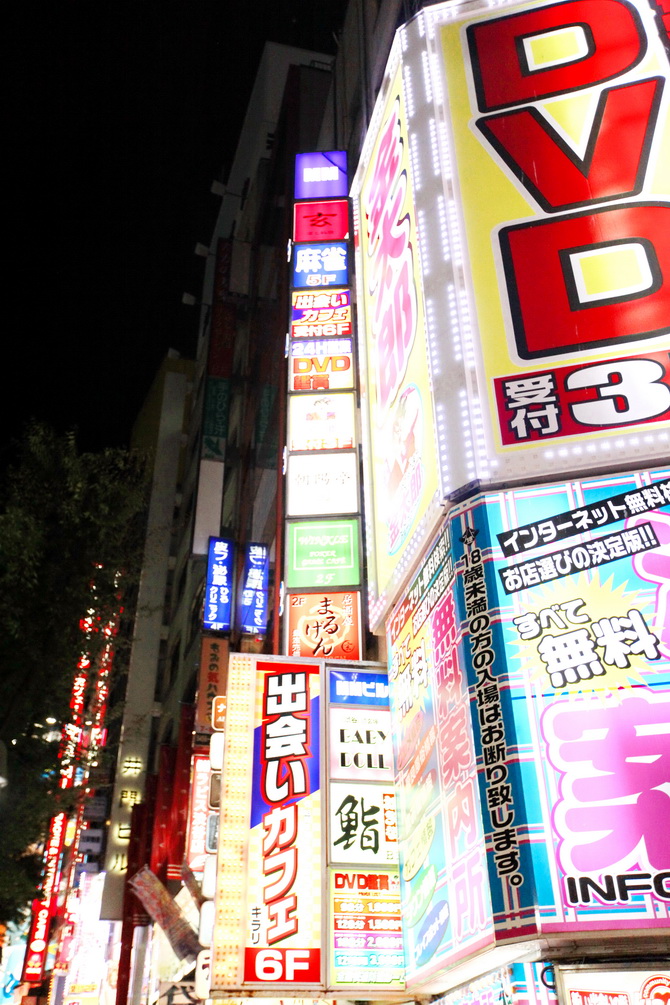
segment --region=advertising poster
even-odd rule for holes
[[[670,928],[670,846],[665,838],[670,818],[670,633],[670,470],[664,469],[532,487],[482,497],[455,516],[451,527],[462,611],[480,789],[495,921],[499,940],[533,929],[535,915],[544,933]]]
[[[438,462],[426,344],[425,320],[406,113],[400,69],[390,80],[385,103],[377,108],[367,141],[365,174],[361,177],[357,202],[359,301],[361,340],[365,345],[364,411],[369,420],[368,480],[372,501],[374,535],[370,545],[371,617],[373,625],[381,619],[377,604],[401,562],[419,549],[416,534],[428,536],[438,487]]]
[[[360,591],[352,591],[340,593],[289,594],[286,598],[288,621],[288,653],[293,656],[356,660],[361,658],[361,630]]]
[[[322,981],[321,964],[322,919],[321,892],[322,856],[320,750],[320,664],[259,659],[256,664],[256,699],[251,807],[247,851],[244,983],[320,985]]]
[[[668,445],[656,436],[670,424],[670,239],[670,116],[668,112],[668,42],[658,5],[647,0],[573,0],[569,3],[544,1],[475,7],[443,23],[439,36],[452,143],[449,154],[455,170],[475,340],[473,345],[496,452],[509,455],[505,470],[523,472],[532,456],[536,474],[568,469],[573,454],[550,449],[588,441],[600,463],[616,438],[618,459],[665,458]],[[641,456],[635,435],[644,427],[651,435]]]
[[[419,567],[419,571],[387,621],[387,636],[390,659],[389,681],[399,805],[400,875],[407,954],[407,985],[425,981],[460,958],[494,942],[474,744],[470,716],[468,683],[462,653],[462,631],[454,591],[454,566],[449,527],[446,523]]]

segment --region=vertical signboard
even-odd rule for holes
[[[431,529],[428,520],[437,515],[438,473],[436,438],[426,344],[425,317],[406,111],[400,66],[390,75],[384,103],[376,109],[372,128],[368,136],[364,171],[359,171],[357,204],[359,307],[362,311],[366,378],[363,384],[363,405],[368,421],[366,485],[369,493],[373,529],[368,550],[368,565],[371,578],[371,620],[379,622],[381,595],[386,591],[400,563],[416,553]]]
[[[203,636],[201,640],[197,703],[195,713],[194,732],[207,734],[212,732],[212,709],[214,700],[217,695],[225,695],[229,653],[229,644],[227,640],[211,636]]]
[[[398,801],[401,877],[408,985],[424,981],[459,959],[494,943],[474,744],[471,724],[469,691],[462,650],[462,633],[456,599],[454,559],[449,525],[446,521],[386,624],[390,662],[389,678]]]
[[[670,470],[589,478],[484,496],[455,515],[452,526],[462,603],[473,722],[494,915],[498,939],[518,938],[519,928],[549,933],[670,927],[670,853],[662,820],[670,819],[668,723],[670,719]]]
[[[263,544],[247,543],[246,548],[241,593],[238,602],[238,625],[241,631],[249,634],[264,635],[267,624],[269,569],[269,556],[268,547]]]
[[[297,155],[295,173],[293,276],[289,322],[286,493],[286,525],[285,575],[287,614],[284,624],[284,649],[290,655],[356,659],[362,656],[363,640],[360,606],[358,443],[356,385],[353,350],[353,312],[348,270],[349,207],[347,199],[346,152],[332,151]],[[331,243],[311,243],[329,238]]]
[[[330,922],[331,944],[329,974],[330,987],[404,988],[405,961],[400,904],[400,882],[398,872],[398,838],[387,676],[368,667],[328,667],[329,805]]]
[[[320,663],[251,657],[232,655],[228,692],[226,754],[223,765],[216,912],[212,964],[212,990],[256,989],[319,988],[323,985],[321,948],[322,940],[321,870],[322,864],[320,733]]]
[[[233,563],[233,542],[211,536],[209,540],[206,575],[203,621],[203,627],[210,630],[221,631],[229,631],[231,627],[232,611]]]

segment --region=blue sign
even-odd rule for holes
[[[293,287],[298,288],[317,288],[348,285],[348,246],[345,241],[311,244],[293,244]]]
[[[388,679],[386,673],[363,672],[358,670],[331,670],[329,674],[329,699],[331,704],[361,705],[383,707],[389,707],[389,692]]]
[[[203,619],[203,628],[216,631],[229,631],[231,627],[233,563],[233,543],[229,540],[211,537],[209,541]]]
[[[265,632],[267,624],[268,597],[269,561],[268,549],[266,545],[251,543],[247,545],[241,594],[238,606],[238,624],[241,632],[258,635]]]

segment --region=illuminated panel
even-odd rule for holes
[[[195,733],[210,733],[212,729],[212,713],[213,701],[217,695],[225,695],[229,652],[229,645],[228,640],[210,636],[203,636],[201,640],[198,691],[194,728]]]
[[[518,4],[453,11],[441,9],[437,36],[453,145],[450,152],[458,193],[458,230],[465,250],[473,356],[485,422],[475,446],[478,469],[486,474],[486,454],[497,462],[498,478],[551,477],[562,471],[589,471],[609,464],[613,449],[621,466],[667,458],[670,423],[670,282],[670,212],[667,177],[668,106],[660,97],[668,75],[667,38],[651,4],[637,0],[625,4],[605,0],[596,7],[585,2]]]
[[[193,754],[191,762],[191,784],[189,800],[188,834],[186,845],[185,859],[193,872],[200,877],[203,873],[206,857],[207,822],[209,810],[208,801],[210,781],[210,770],[209,755],[203,754]]]
[[[39,983],[42,978],[47,957],[50,923],[57,910],[56,900],[61,874],[61,857],[64,845],[67,818],[65,813],[60,813],[51,819],[49,832],[44,851],[44,873],[41,896],[33,902],[31,926],[28,937],[22,975],[22,980],[28,983]]]
[[[387,646],[389,654],[389,681],[397,797],[399,805],[400,888],[407,953],[407,980],[410,987],[442,972],[446,966],[494,944],[492,913],[488,892],[486,859],[468,687],[462,655],[462,631],[457,607],[453,550],[448,523],[441,529],[387,620]],[[472,591],[479,593],[480,583],[476,580]]]
[[[247,543],[245,553],[245,563],[243,575],[241,594],[238,602],[238,625],[241,632],[259,635],[265,634],[267,623],[268,600],[269,560],[267,545]]]
[[[417,310],[425,329],[440,498],[444,500],[473,483],[512,482],[645,464],[664,461],[670,448],[670,241],[667,158],[670,124],[667,100],[668,55],[662,21],[646,0],[528,4],[475,2],[432,4],[401,31],[394,45],[352,189],[357,256],[358,322],[367,349],[362,384],[370,427],[364,434],[370,554],[370,605],[373,628],[387,611],[440,517],[435,509],[395,556],[385,557],[376,523],[388,520],[378,442],[384,395],[377,395],[375,348],[381,329],[375,299],[388,310],[392,299],[375,281],[375,261],[383,246],[374,236],[374,173],[411,203],[410,216],[401,218],[420,270]],[[396,94],[400,103],[395,148],[385,127]],[[381,354],[391,376],[401,355],[384,347]],[[380,197],[382,229],[393,202]],[[412,301],[396,297],[411,318]]]
[[[332,242],[325,244],[305,244],[293,246],[293,286],[296,288],[333,287],[348,285],[348,247],[346,242]]]
[[[285,603],[288,635],[287,652],[293,657],[313,657],[356,660],[361,658],[362,645],[360,607],[360,591],[351,591],[344,593],[330,593],[288,594]]]
[[[335,339],[296,341],[290,343],[288,376],[289,374],[289,391],[322,391],[350,389],[354,386],[355,375],[352,338]]]
[[[234,653],[230,656],[228,681],[226,749],[221,782],[221,819],[219,833],[216,908],[212,953],[211,984],[213,990],[240,987],[246,926],[245,907],[245,874],[251,793],[254,735],[253,730],[256,681],[255,659]]]
[[[295,199],[328,199],[346,196],[348,192],[347,161],[346,151],[327,151],[296,154],[294,194]]]
[[[378,872],[365,869],[354,871],[333,869],[330,875],[330,889],[332,928],[332,944],[330,952],[330,986],[365,985],[404,988],[405,961],[402,933],[402,922],[398,871]]]
[[[670,847],[658,827],[659,814],[670,809],[662,778],[670,753],[670,578],[670,470],[599,476],[481,495],[455,511],[451,530],[461,603],[468,682],[478,710],[473,719],[491,895],[498,941],[518,939],[522,926],[535,935],[670,928]],[[504,849],[495,836],[504,805],[507,836]],[[519,756],[519,736],[528,737],[529,752]],[[476,605],[467,581],[481,583]],[[493,755],[498,759],[496,772],[484,770]]]
[[[309,455],[297,454],[289,455],[287,466],[287,516],[309,516],[354,513],[358,511],[358,461],[356,452],[329,453],[324,451]]]
[[[288,588],[351,586],[360,582],[359,542],[359,521],[352,519],[287,522],[286,569],[286,584]]]
[[[364,440],[367,482],[367,517],[371,527],[368,561],[371,573],[370,602],[373,628],[378,622],[386,591],[406,570],[405,565],[425,542],[439,511],[439,467],[426,339],[426,322],[413,183],[410,163],[407,109],[399,64],[389,75],[383,103],[378,106],[366,143],[365,156],[353,189],[357,197],[357,276],[362,335],[366,350],[363,410],[367,423],[367,436]]]
[[[353,393],[320,393],[305,395],[292,395],[289,399],[289,420],[288,449],[292,451],[317,450],[352,449],[356,442],[355,402]]]
[[[348,203],[346,199],[315,202],[303,202],[294,204],[294,220],[293,239],[297,242],[330,241],[347,240],[349,236],[349,224]]]
[[[212,537],[209,540],[203,618],[203,627],[210,630],[229,631],[231,627],[232,610],[233,542],[223,539]]]
[[[212,991],[232,991],[244,988],[321,987],[321,794],[319,738],[320,664],[268,658],[264,660],[232,654],[230,660],[226,748],[222,778],[216,913],[212,953]]]
[[[391,718],[389,709],[369,709],[363,713],[357,708],[331,706],[329,710],[329,762],[331,779],[368,780],[387,782],[394,781],[393,754],[391,735]]]
[[[321,984],[321,881],[322,865],[321,832],[320,723],[320,665],[295,660],[257,660],[256,731],[259,755],[254,764],[248,859],[246,879],[248,921],[244,976],[245,982],[292,986]]]
[[[292,292],[291,323],[290,333],[292,338],[318,339],[325,338],[339,338],[352,335],[352,322],[351,295],[349,289],[331,288],[333,289],[310,291],[306,290]]]

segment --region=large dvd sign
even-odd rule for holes
[[[626,465],[665,463],[670,445],[670,205],[667,18],[648,0],[584,0],[486,3],[473,2],[432,4],[398,32],[353,185],[358,321],[364,341],[363,417],[369,424],[366,453],[369,517],[377,535],[371,553],[371,619],[374,627],[402,583],[403,559],[417,557],[440,518],[432,501],[453,498],[464,486],[576,475]]]

